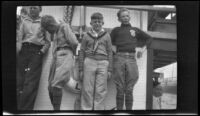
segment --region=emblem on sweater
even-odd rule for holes
[[[136,33],[135,35],[135,30],[130,30],[131,35],[134,37],[135,37]]]

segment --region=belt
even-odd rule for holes
[[[37,45],[29,42],[25,42],[21,44],[25,46],[35,45]]]
[[[38,45],[33,43],[28,42],[24,42],[23,44],[22,42],[22,46],[29,46],[38,47],[42,47],[42,45]]]
[[[67,46],[63,46],[65,47],[59,47],[55,50],[58,51],[60,50],[71,49]]]
[[[131,52],[117,52],[116,55],[129,56],[135,56],[135,53]]]

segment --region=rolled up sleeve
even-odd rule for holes
[[[138,40],[138,42],[137,46],[140,47],[144,47],[146,44],[147,48],[149,48],[153,39],[152,37],[143,31],[137,28],[136,31],[137,35],[136,36]]]
[[[17,33],[17,42],[22,42],[24,35],[24,25],[23,20],[22,22],[19,29]]]
[[[43,46],[41,49],[42,52],[45,53],[47,52],[50,46],[50,42],[48,36],[47,38],[47,33],[44,29],[40,28],[37,36],[43,36],[44,45]],[[40,34],[41,33],[43,34]]]
[[[65,24],[63,29],[66,39],[68,39],[69,42],[74,52],[75,50],[76,52],[76,47],[77,47],[79,42],[78,41],[75,35],[72,31],[68,24]]]

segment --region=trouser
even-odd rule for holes
[[[84,73],[82,90],[81,95],[81,109],[84,110],[105,110],[105,106],[104,103],[107,92],[107,86],[108,66],[109,62],[106,60],[96,60],[86,57],[84,63]]]
[[[53,87],[49,85],[48,87],[50,100],[51,100],[51,103],[55,111],[56,110],[60,110],[61,103],[62,97],[62,89],[57,87]]]
[[[117,109],[119,110],[123,110],[124,102],[124,94],[125,96],[125,102],[126,110],[132,110],[133,102],[133,90],[134,86],[138,79],[138,69],[134,53],[133,55],[120,54],[116,54],[115,56],[114,54],[114,64],[113,62],[114,68],[114,78],[117,89],[116,101]]]
[[[22,48],[20,52],[17,61],[18,59],[17,68],[17,93],[18,109],[21,110],[33,110],[35,99],[36,98],[41,74],[42,66],[42,54],[38,54],[38,53],[42,46],[37,45],[30,43],[23,43]]]
[[[56,53],[52,55],[54,56],[53,58],[51,67],[50,71],[49,80],[48,91],[49,89],[49,96],[51,101],[52,107],[53,105],[54,110],[60,110],[60,109],[62,98],[63,92],[62,94],[62,89],[69,80],[71,75],[72,77],[73,75],[73,64],[74,60],[73,58],[73,54],[71,50],[67,48],[62,48],[62,49],[55,52]]]

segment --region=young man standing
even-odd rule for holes
[[[75,35],[70,28],[70,27],[68,24],[64,23],[58,24],[54,18],[55,17],[53,17],[49,15],[44,15],[41,20],[41,24],[42,28],[43,28],[50,33],[53,38],[53,49],[52,53],[53,57],[52,63],[50,71],[49,80],[49,87],[48,85],[49,92],[49,96],[54,109],[55,110],[60,110],[61,103],[62,97],[62,89],[68,82],[73,81],[71,77],[73,77],[73,68],[74,58],[73,58],[75,51],[76,53],[76,48],[78,44],[78,40],[77,40]]]
[[[80,65],[79,63],[80,69],[80,77],[82,77],[83,81],[81,96],[81,109],[84,110],[105,110],[105,103],[104,105],[106,95],[107,93],[107,79],[111,76],[112,68],[112,45],[110,36],[107,32],[106,33],[102,27],[103,23],[104,25],[103,19],[103,15],[100,13],[93,13],[91,17],[91,21],[90,23],[92,27],[92,29],[84,35],[81,45],[80,54]]]
[[[133,102],[133,88],[137,81],[139,76],[138,71],[138,67],[136,62],[135,55],[136,49],[135,51],[136,46],[140,46],[141,47],[145,45],[149,46],[149,45],[151,41],[151,37],[139,29],[135,27],[132,27],[130,23],[129,24],[130,18],[130,13],[128,9],[122,8],[124,9],[120,9],[118,13],[117,12],[118,19],[121,23],[121,26],[119,27],[114,28],[111,33],[111,37],[114,50],[115,54],[114,55],[114,64],[113,62],[114,68],[114,78],[117,89],[117,94],[116,99],[117,109],[119,110],[123,110],[124,100],[124,94],[125,96],[125,102],[126,110],[132,110]],[[142,54],[140,53],[142,52],[138,52],[138,58],[140,58]]]
[[[41,74],[42,66],[42,62],[43,54],[47,51],[50,46],[50,42],[46,39],[45,35],[45,31],[42,29],[40,24],[41,18],[39,15],[42,10],[42,6],[30,6],[29,9],[29,15],[23,20],[18,33],[18,39],[17,37],[18,42],[20,42],[21,47],[19,52],[18,63],[17,62],[18,68],[17,85],[17,89],[18,109],[21,110],[33,110],[35,99],[36,98]]]

